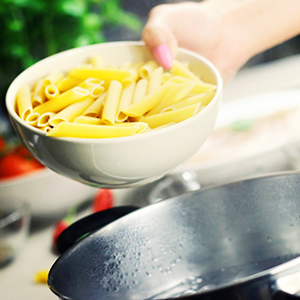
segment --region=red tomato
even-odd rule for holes
[[[9,178],[26,173],[39,169],[44,168],[44,166],[38,162],[38,161],[33,158],[29,159],[22,157],[14,153],[9,153],[11,154],[6,155],[1,158],[0,159],[0,178]]]
[[[114,203],[113,195],[112,191],[108,189],[98,189],[100,190],[96,193],[92,208],[93,212],[97,212],[105,210],[110,208],[113,207],[113,201]]]

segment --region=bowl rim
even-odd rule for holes
[[[207,109],[209,107],[220,98],[223,88],[223,81],[220,73],[213,63],[201,55],[190,50],[179,47],[176,51],[182,53],[192,56],[201,61],[212,71],[216,79],[216,92],[213,98],[206,107],[194,116],[183,121],[170,126],[142,134],[138,134],[131,136],[108,138],[82,138],[60,137],[47,137],[50,139],[62,140],[71,142],[88,144],[93,143],[117,143],[126,141],[131,142],[137,139],[142,140],[148,136],[159,136],[175,130],[184,124],[187,125],[196,119],[201,118]],[[19,74],[11,83],[7,91],[5,100],[8,113],[10,118],[12,118],[22,126],[39,135],[46,137],[46,133],[28,124],[18,116],[14,108],[15,100],[11,100],[13,91],[14,91],[16,83],[29,72],[39,65],[52,60],[54,61],[58,58],[64,56],[69,56],[72,54],[81,52],[85,50],[87,51],[94,48],[110,46],[130,46],[147,47],[143,41],[113,41],[115,42],[100,43],[71,49],[60,52],[45,58],[37,62]]]

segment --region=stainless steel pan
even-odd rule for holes
[[[138,209],[130,207],[123,213],[121,207],[95,214],[76,223],[60,236],[62,254],[50,271],[48,283],[52,291],[62,299],[82,300],[123,299],[162,299],[243,300],[295,299],[300,288],[300,175],[290,172],[252,178],[189,193]],[[84,232],[92,232],[88,236],[71,246]],[[117,220],[109,224],[111,218]],[[106,224],[102,229],[96,229]]]

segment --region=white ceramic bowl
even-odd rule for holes
[[[10,179],[0,180],[0,191],[1,199],[10,199],[10,201],[14,203],[14,199],[22,199],[27,201],[30,205],[33,217],[49,217],[55,215],[64,214],[73,205],[79,204],[92,198],[95,194],[97,189],[85,185],[60,175],[48,169],[44,169],[42,170],[37,170],[33,172],[15,177]]]
[[[7,108],[14,128],[31,153],[42,163],[51,169],[60,174],[89,185],[100,187],[112,188],[136,186],[153,181],[157,179],[171,171],[194,154],[204,142],[213,128],[217,115],[222,93],[222,81],[218,70],[207,60],[201,56],[183,49],[178,50],[177,59],[189,62],[192,70],[202,74],[202,80],[217,85],[217,91],[214,98],[207,107],[195,116],[182,122],[167,128],[140,135],[120,138],[98,139],[56,138],[46,136],[43,132],[28,125],[18,117],[15,111],[15,100],[18,89],[25,83],[32,84],[50,72],[58,69],[67,71],[73,67],[84,62],[95,53],[101,55],[107,63],[120,64],[124,62],[138,62],[142,60],[152,59],[143,42],[113,42],[88,46],[69,50],[49,57],[37,63],[23,72],[13,81],[7,93],[6,102]]]

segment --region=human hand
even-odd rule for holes
[[[253,56],[298,34],[300,30],[300,0],[208,0],[199,3],[193,2],[187,2],[176,4],[165,4],[154,7],[150,12],[148,21],[145,26],[142,34],[142,38],[157,61],[166,69],[170,68],[178,46],[197,52],[208,59],[218,68],[225,82],[229,81],[242,66]],[[277,22],[279,13],[281,17],[281,22]]]

